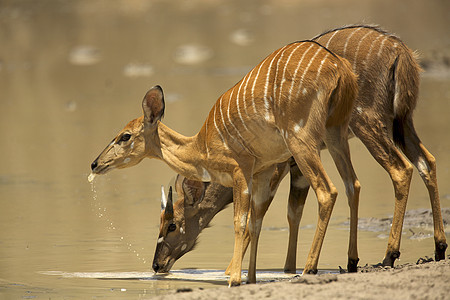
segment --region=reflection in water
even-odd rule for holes
[[[149,272],[158,233],[160,206],[159,189],[175,175],[165,164],[155,161],[146,161],[128,170],[119,170],[95,179],[95,190],[86,181],[92,160],[127,121],[141,115],[141,98],[149,87],[160,83],[167,92],[165,123],[187,136],[196,133],[217,97],[234,84],[269,52],[293,41],[309,38],[329,28],[365,20],[376,23],[401,36],[411,48],[420,50],[424,57],[449,57],[443,38],[450,24],[440,1],[408,2],[409,16],[403,19],[405,1],[332,1],[266,1],[262,4],[251,1],[123,1],[29,1],[3,1],[0,5],[0,102],[1,157],[0,174],[0,297],[13,298],[30,297],[45,298],[66,296],[77,298],[104,297],[120,299],[162,293],[182,287],[212,287],[214,283],[159,280],[153,281],[106,281],[43,275],[42,271],[75,272]],[[449,124],[447,120],[450,99],[448,70],[440,68],[438,73],[426,73],[422,80],[419,105],[415,114],[416,127],[424,142],[437,158],[442,207],[450,206]],[[393,212],[393,191],[388,176],[370,156],[359,141],[351,140],[353,163],[362,184],[360,214],[362,218],[384,218]],[[225,269],[232,255],[233,237],[231,208],[218,215],[213,221],[213,226],[202,234],[198,248],[178,261],[173,268]],[[342,191],[335,207],[321,256],[320,269],[335,269],[346,262],[348,232],[341,229],[349,214]],[[258,269],[280,269],[284,264],[287,230],[264,230],[261,235],[258,259]],[[305,208],[299,245],[298,266],[302,267],[311,242],[317,215],[315,195],[310,195]],[[359,238],[361,265],[379,262],[384,255],[386,240],[377,238],[378,232],[360,231]],[[286,202],[289,183],[284,181],[264,222],[264,228],[286,228]],[[415,261],[418,256],[432,256],[434,249],[433,240],[403,238],[401,262]],[[407,209],[429,208],[428,194],[419,177],[414,176]],[[340,191],[344,190],[328,153],[323,151],[324,165]],[[405,230],[404,237],[413,236]]]

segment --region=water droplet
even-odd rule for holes
[[[90,173],[89,177],[88,175],[88,182],[91,183],[93,182],[96,176],[97,175],[93,173]]]

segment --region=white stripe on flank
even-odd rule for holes
[[[377,54],[377,55],[379,58],[381,54],[383,49],[384,44],[388,38],[388,36],[385,36],[381,43],[379,50]]]
[[[214,124],[215,126],[217,131],[218,131],[220,137],[226,149],[229,149],[222,134],[217,125],[216,120],[216,112],[217,102],[214,106],[214,120],[213,118]]]
[[[234,88],[232,91],[231,89],[231,93],[228,99],[229,101],[228,100],[227,113],[228,121],[231,125],[232,123],[230,115],[230,111],[231,101],[234,91]]]
[[[207,143],[208,139],[206,138],[205,138],[205,142],[206,153],[206,157],[209,158],[209,151]],[[209,113],[205,122],[205,137],[206,137],[207,137],[207,131],[208,127],[207,126],[209,118]]]
[[[367,62],[371,54],[375,44],[380,38],[384,36],[383,34],[379,34],[379,36],[374,40],[372,42],[368,52],[363,62],[361,63],[363,64],[366,69],[367,67]]]
[[[267,95],[268,91],[269,83],[270,72],[272,67],[272,65],[277,56],[280,52],[275,55],[274,56],[270,63],[267,71],[265,84],[264,89],[264,102],[265,114],[265,118],[268,122],[270,118],[269,111],[269,103]]]
[[[268,96],[267,98],[269,83],[270,71],[272,67],[272,65],[277,56],[281,53],[281,51],[275,55],[274,56],[269,65],[267,74],[266,75],[266,80],[264,88],[264,95],[265,105],[267,109],[268,107]]]
[[[357,32],[363,28],[361,27],[359,27],[350,34],[347,39],[344,47],[343,54],[342,56],[345,58],[346,58],[346,52],[348,44],[352,36]]]
[[[235,140],[237,139],[230,133],[230,132],[227,127],[223,116],[222,105],[222,100],[224,95],[223,94],[219,101],[219,108],[220,112],[223,125],[225,130],[228,134],[229,136]]]
[[[336,30],[327,42],[326,46],[325,46],[327,49],[331,41],[334,37],[339,31],[340,30]]]
[[[244,138],[241,135],[239,131],[234,124],[231,119],[230,113],[230,109],[231,101],[233,94],[234,90],[234,88],[231,92],[229,99],[229,102],[227,110],[227,115],[229,123],[230,123],[241,139],[243,142]]]
[[[277,101],[278,99],[278,106],[281,102],[281,98],[283,86],[284,82],[286,81],[285,76],[287,67],[289,64],[289,62],[293,54],[303,43],[299,43],[293,50],[290,54],[284,66],[281,83],[280,84],[279,95]]]
[[[327,58],[329,54],[328,52],[327,52],[324,58],[323,58],[317,71],[317,74],[315,80],[316,83],[320,75],[322,67],[323,67],[323,65]],[[306,92],[304,89],[303,94],[306,94]]]
[[[280,50],[281,54],[281,55],[277,62],[277,66],[274,78],[275,79],[274,81],[278,79],[278,73],[280,62],[281,62],[284,55],[287,50],[286,48],[291,45],[287,45]],[[273,89],[273,100],[276,101],[276,92],[277,86],[275,81],[275,85]]]
[[[257,112],[255,103],[254,92],[255,88],[257,80],[258,80],[259,74],[261,70],[262,67],[268,58],[269,56],[259,65],[258,71],[253,82],[252,88],[251,91],[252,103],[255,115]]]
[[[158,244],[163,242],[164,241],[164,237],[160,237],[157,241]]]
[[[309,50],[316,44],[312,43],[311,44],[303,54],[296,68],[294,73],[293,78],[296,78],[297,76],[297,74],[306,55],[309,51]],[[297,82],[294,80],[291,81],[291,86],[290,86],[288,99],[289,99],[290,101],[294,86],[294,84]],[[300,83],[299,89],[300,89],[302,84]],[[319,49],[320,51],[320,48]]]
[[[304,71],[300,80],[299,87],[298,92],[297,90],[296,98],[298,98],[299,94],[300,93],[304,78],[308,70],[315,59],[315,58],[317,55],[322,49],[322,47],[319,47],[312,58],[311,59],[307,66],[304,70]]]
[[[358,43],[355,53],[354,59],[353,62],[353,71],[356,71],[356,65],[358,53],[360,48],[361,44],[366,37],[370,34],[374,32],[372,31],[367,32],[363,37],[362,37]]]
[[[239,96],[241,89],[242,86],[244,82],[245,78],[245,76],[242,80],[240,85],[238,91],[236,98],[236,105],[238,114],[244,128],[248,131],[248,129],[243,119],[240,109]],[[244,101],[245,103],[245,98]]]
[[[255,69],[254,67],[248,75],[248,77],[244,87],[243,98],[242,96],[244,109],[246,116],[248,116],[248,114],[246,102],[246,98],[247,86],[253,73]]]

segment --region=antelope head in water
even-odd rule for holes
[[[173,204],[172,187],[169,191],[167,199],[164,194],[164,189],[162,190],[160,226],[160,231],[152,267],[155,272],[160,273],[168,272],[172,267],[176,260],[188,252],[194,249],[199,235],[203,229],[207,227],[212,218],[221,210],[225,208],[229,203],[232,203],[232,188],[227,188],[217,184],[213,184],[197,181],[187,179],[182,176],[178,175],[175,184],[175,189],[177,197],[177,201]]]

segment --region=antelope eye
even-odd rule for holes
[[[176,230],[176,224],[172,223],[168,226],[168,232],[172,232]]]
[[[128,141],[131,137],[131,135],[127,133],[126,133],[122,135],[120,139],[120,141],[125,142],[123,141]]]

